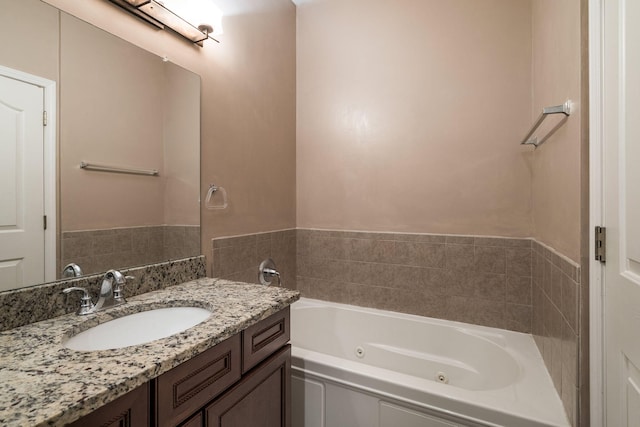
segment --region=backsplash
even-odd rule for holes
[[[79,265],[85,274],[90,274],[105,271],[115,265],[141,265],[161,262],[170,259],[179,259],[200,254],[200,226],[165,225],[160,226],[134,227],[94,230],[63,232],[61,237],[61,254],[58,272],[67,264],[73,262]]]
[[[533,335],[554,383],[556,389],[562,400],[569,419],[572,425],[578,425],[578,397],[580,393],[580,369],[581,323],[580,309],[583,292],[580,276],[580,268],[577,264],[546,246],[534,241],[532,246],[533,252]],[[582,369],[588,369],[585,365]]]
[[[41,285],[0,293],[0,326],[0,330],[6,330],[70,313],[75,312],[79,306],[79,295],[75,293],[67,295],[61,294],[63,289],[72,286],[86,287],[94,298],[98,294],[103,274],[84,276],[76,279],[59,281]],[[129,297],[175,285],[206,276],[204,255],[190,258],[119,270],[123,273],[136,277],[125,285],[125,296]]]
[[[520,239],[428,234],[401,234],[311,230],[299,229],[297,233],[297,263],[298,289],[307,297],[502,328],[523,332],[531,332],[532,324],[531,263],[531,239]]]
[[[258,267],[261,261],[267,258],[273,259],[281,276],[284,288],[296,289],[296,229],[237,236],[212,239],[213,256],[212,261],[212,277],[252,283],[258,283]]]

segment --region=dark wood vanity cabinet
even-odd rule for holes
[[[204,427],[280,427],[291,426],[289,401],[290,403],[291,353],[290,345],[286,345],[267,360],[252,370],[236,385],[204,409]]]
[[[290,369],[291,350],[288,344],[290,337],[289,323],[290,311],[288,307],[185,362],[146,384],[73,423],[72,427],[89,426],[152,427],[290,427]]]
[[[150,426],[150,407],[149,405],[150,383],[146,383],[121,397],[99,408],[93,412],[78,420],[70,424],[69,427],[123,427],[146,426]]]

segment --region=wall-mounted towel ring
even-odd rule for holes
[[[227,193],[224,187],[218,186],[211,184],[206,197],[205,202],[205,207],[210,210],[224,209],[228,206]],[[214,194],[219,193],[218,201],[217,203],[213,200],[215,199]]]

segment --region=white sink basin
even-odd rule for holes
[[[114,349],[147,343],[179,333],[204,321],[212,314],[209,310],[195,307],[171,307],[140,312],[115,319],[96,326],[71,337],[63,345],[67,348],[80,351],[89,351]]]

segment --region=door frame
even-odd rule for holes
[[[56,176],[57,164],[56,158],[57,150],[57,137],[56,82],[48,79],[0,65],[0,75],[43,88],[44,96],[43,105],[47,115],[47,124],[43,129],[44,145],[44,213],[47,217],[47,227],[45,231],[45,243],[44,247],[45,253],[45,282],[56,280],[57,222],[57,180]]]
[[[588,8],[589,66],[589,205],[590,212],[589,249],[589,323],[590,397],[590,413],[591,425],[605,425],[606,417],[605,375],[606,371],[604,347],[605,343],[604,324],[604,265],[595,259],[595,226],[604,226],[604,152],[606,148],[604,137],[604,113],[603,109],[604,71],[603,39],[604,35],[604,4],[606,0],[589,0]]]

